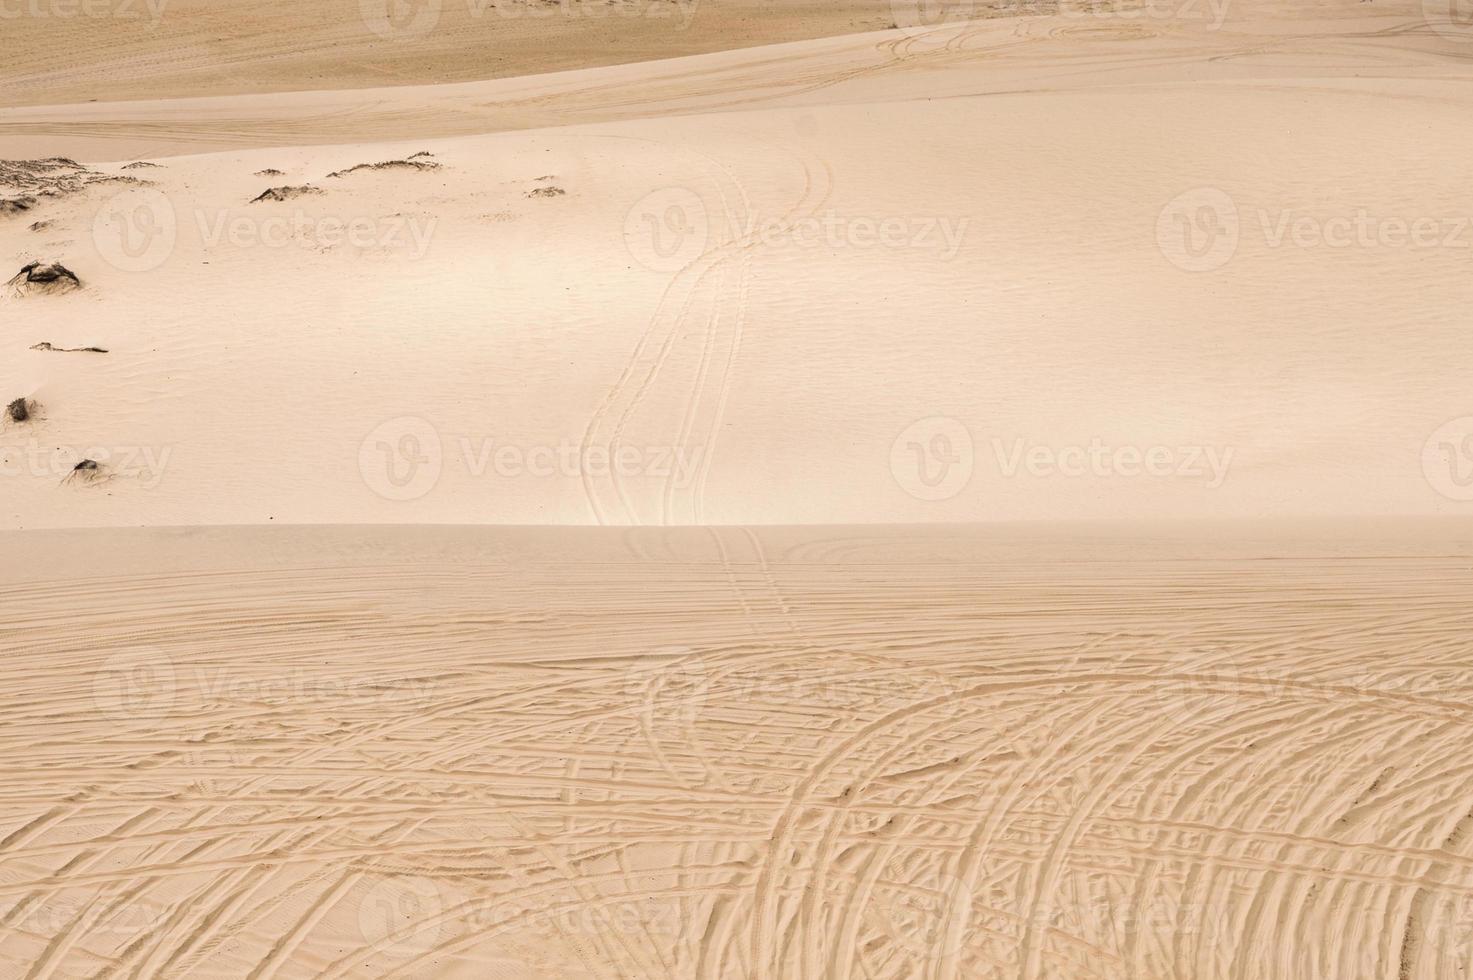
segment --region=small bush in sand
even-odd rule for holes
[[[127,170],[155,168],[160,168],[159,164],[146,161],[137,161],[124,166],[120,169]]]
[[[278,177],[284,175],[284,171],[273,168],[268,168],[255,172],[254,176],[261,177]]]
[[[37,202],[36,198],[28,196],[22,196],[14,198],[0,199],[0,215],[19,214],[30,210]]]
[[[379,171],[384,170],[403,169],[421,171],[439,169],[441,165],[434,161],[412,157],[407,159],[391,160],[368,164],[361,164],[328,174],[327,178],[340,178],[358,171],[367,170]]]
[[[64,348],[56,347],[49,342],[42,342],[31,346],[31,350],[37,351],[70,353],[76,352],[106,354],[110,352],[106,349],[93,346],[70,348]]]
[[[83,459],[74,466],[64,479],[62,483],[71,483],[92,484],[106,482],[109,477],[103,465],[93,459]]]
[[[17,423],[26,423],[32,416],[32,406],[25,398],[18,398],[9,403],[5,410],[5,416],[11,421]]]
[[[27,264],[7,283],[18,296],[33,293],[59,293],[81,288],[81,282],[73,272],[60,263],[42,263],[37,261]]]
[[[269,188],[254,199],[249,203],[256,203],[266,201],[283,202],[298,197],[323,194],[323,190],[307,185],[287,186]]]
[[[527,196],[533,198],[549,198],[566,195],[566,191],[560,187],[554,186],[543,187],[537,188],[529,192]]]

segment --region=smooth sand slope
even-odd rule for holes
[[[0,811],[0,970],[5,976],[667,978],[1458,978],[1473,965],[1473,796],[1467,785],[1471,528],[1444,523],[1325,528],[1070,529],[1067,533],[870,527],[778,530],[392,529],[41,532],[5,535],[2,735],[9,759]]]
[[[390,143],[220,151],[42,178],[80,186],[0,219],[0,254],[14,271],[31,261],[63,261],[83,286],[65,294],[18,288],[3,297],[2,397],[34,400],[35,419],[5,428],[5,525],[381,522],[528,523],[772,523],[1453,513],[1467,506],[1473,231],[1466,48],[1421,21],[1380,14],[1359,19],[1206,23],[1024,18],[914,35],[902,31],[516,81],[336,95],[341,127],[383,132],[488,125],[521,93],[531,115],[624,121]],[[217,125],[223,143],[308,139],[292,120],[319,96],[154,102],[119,111],[119,146]],[[50,112],[63,146],[100,107],[0,113],[21,140]],[[110,464],[97,480],[70,480],[69,467],[90,453]],[[106,356],[31,349],[104,347]]]
[[[886,28],[896,21],[889,0],[320,0],[309,3],[267,0],[8,0],[0,8],[7,46],[0,76],[8,104],[41,104],[271,91],[275,92],[471,80],[637,61]]]

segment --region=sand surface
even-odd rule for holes
[[[64,295],[5,295],[0,391],[36,402],[36,421],[0,430],[8,479],[3,526],[282,523],[752,524],[1458,514],[1468,501],[1473,219],[1466,192],[1473,174],[1473,88],[1454,38],[1380,10],[1358,17],[1165,22],[1062,16],[991,20],[919,33],[904,30],[522,79],[405,88],[0,110],[2,141],[35,148],[233,145],[133,166],[131,154],[92,163],[72,189],[0,220],[0,262],[63,261],[84,287]],[[69,467],[90,454],[110,471],[78,487]],[[272,145],[342,139],[355,130],[397,142]],[[31,349],[104,347],[106,356]]]
[[[502,978],[1458,980],[1473,971],[1473,802],[1465,770],[1473,692],[1473,328],[1473,25],[1442,2],[1105,4],[703,3],[394,6],[177,0],[152,22],[56,13],[13,17],[0,1],[0,598],[0,740],[0,977],[447,977]]]
[[[1,599],[13,628],[0,642],[9,671],[1,736],[11,745],[0,887],[5,975],[607,977],[1361,977],[1450,978],[1468,970],[1473,889],[1467,762],[1472,526],[1433,523],[1366,526],[995,531],[887,527],[669,530],[348,528],[8,533]]]

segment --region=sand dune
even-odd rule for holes
[[[1465,496],[1445,450],[1467,436],[1473,214],[1466,205],[1469,91],[1447,36],[1378,17],[1314,25],[1101,29],[1065,16],[990,22],[916,36],[903,31],[517,81],[324,96],[362,100],[342,125],[431,130],[494,90],[545,91],[537,117],[643,115],[647,118],[408,142],[257,149],[90,165],[100,181],[0,223],[4,261],[66,261],[86,287],[65,296],[5,299],[3,389],[42,406],[38,424],[5,431],[13,480],[7,526],[287,522],[778,523],[1458,513]],[[174,128],[252,103],[245,98],[138,104],[129,139],[168,115]],[[102,493],[61,488],[67,463],[96,449],[118,462]],[[308,138],[280,113],[271,133],[218,121],[244,142]],[[110,350],[94,359],[31,350],[37,343]],[[456,126],[488,125],[471,111]]]
[[[504,0],[324,0],[305,4],[274,0],[75,0],[9,0],[0,10],[8,45],[0,76],[9,104],[52,104],[65,101],[151,99],[192,95],[370,87],[484,79],[637,61],[886,28],[895,20],[889,0]]]
[[[1359,3],[703,3],[507,5],[183,1],[153,22],[72,12],[67,0],[0,0],[6,106],[0,113],[0,655],[9,669],[0,702],[0,977],[324,977],[1449,980],[1473,971],[1473,799],[1466,790],[1473,487],[1469,24],[1442,0]]]

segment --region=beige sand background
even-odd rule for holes
[[[396,6],[175,1],[149,23],[1,3],[0,142],[0,163],[0,283],[32,263],[64,263],[80,288],[17,279],[0,287],[0,407],[20,398],[29,417],[0,419],[0,739],[0,977],[1001,978],[1458,978],[1473,968],[1473,799],[1467,791],[1473,483],[1473,217],[1469,21],[1436,2],[1018,6],[706,3],[487,9],[450,2]]]
[[[109,149],[85,187],[2,220],[0,254],[16,270],[29,260],[65,261],[85,287],[64,296],[6,296],[0,390],[36,402],[38,421],[4,430],[8,527],[189,523],[776,523],[1462,513],[1468,503],[1473,232],[1466,47],[1454,30],[1379,9],[1373,14],[1293,21],[1069,14],[829,39],[669,61],[474,84],[0,110],[5,141],[36,153]],[[72,461],[104,454],[112,471],[102,484],[62,485]],[[143,148],[232,147],[125,167]],[[415,155],[436,168],[339,171]],[[249,202],[282,184],[317,192],[283,201]],[[396,142],[284,145],[345,138],[355,129]],[[31,350],[37,344],[108,349],[98,357]]]
[[[3,737],[10,748],[0,891],[5,975],[607,977],[1458,977],[1473,956],[1466,642],[1473,528],[1440,522],[1318,526],[1074,528],[1064,531],[870,527],[786,529],[208,529],[6,533]]]

